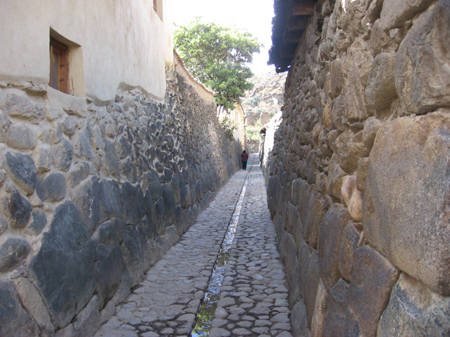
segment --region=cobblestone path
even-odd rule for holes
[[[257,162],[257,155],[252,155],[246,171],[240,169],[220,191],[209,207],[200,214],[196,222],[154,267],[149,270],[144,279],[123,304],[117,307],[114,316],[101,327],[95,337],[136,337],[179,336],[227,336],[274,336],[287,337],[291,336],[285,276],[276,247],[276,233],[267,208],[266,193],[263,176]],[[217,303],[212,307],[211,330],[192,333],[199,308],[203,299],[229,223],[234,211],[244,183],[247,178],[248,182],[235,236],[228,259],[228,263]]]

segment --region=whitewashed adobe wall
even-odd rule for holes
[[[218,108],[218,117],[221,122],[225,119],[229,120],[229,121],[234,128],[233,131],[233,135],[234,139],[240,143],[243,149],[245,149],[246,141],[246,124],[245,119],[244,112],[242,108],[239,104],[235,104],[235,109],[228,111]]]
[[[172,52],[171,21],[165,9],[167,1],[159,0],[159,15],[153,8],[153,2],[146,0],[119,0],[113,2],[105,0],[96,1],[84,0],[71,1],[49,0],[34,1],[30,0],[0,1],[0,84],[26,85],[31,82],[36,85],[47,85],[49,81],[50,65],[49,45],[51,29],[75,45],[80,46],[81,57],[79,57],[76,65],[71,65],[71,71],[79,72],[78,76],[82,89],[75,95],[91,97],[96,103],[112,101],[116,94],[118,87],[138,87],[160,101],[164,98],[166,85],[165,78],[165,65],[172,62],[173,56]]]

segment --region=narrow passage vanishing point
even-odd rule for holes
[[[196,222],[156,265],[148,271],[144,279],[123,304],[117,307],[114,315],[97,332],[96,337],[108,337],[207,336],[276,336],[287,337],[291,336],[290,315],[287,299],[288,295],[283,267],[276,246],[276,233],[267,208],[266,195],[263,175],[257,163],[257,155],[251,155],[249,162],[250,171],[238,171],[220,191],[208,208],[200,214]],[[197,315],[207,289],[217,291],[206,294],[206,298],[212,299],[210,304]],[[227,231],[229,224],[237,223],[236,234],[231,225],[229,231],[234,238],[232,242]],[[224,246],[232,244],[227,254],[223,254]],[[242,191],[244,195],[243,202],[237,204]],[[212,279],[213,270],[221,272]],[[242,189],[246,181],[246,190]]]

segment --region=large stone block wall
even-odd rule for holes
[[[240,143],[228,141],[216,117],[216,107],[210,92],[200,98],[198,86],[182,73],[177,73],[172,68],[167,70],[167,90],[164,102],[157,102],[138,89],[118,89],[115,101],[106,106],[98,106],[88,99],[66,95],[49,88],[32,85],[25,87],[1,86],[0,94],[0,336],[92,336],[99,325],[114,313],[115,306],[125,298],[146,272],[189,227],[212,199],[217,191],[239,167]]]
[[[319,0],[298,48],[287,80],[282,122],[275,135],[275,142],[267,169],[269,205],[277,230],[281,252],[287,268],[295,336],[450,336],[450,226],[449,222],[450,174],[450,0],[366,0],[344,1]]]

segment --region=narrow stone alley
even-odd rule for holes
[[[250,157],[248,170],[239,170],[220,191],[208,208],[200,214],[196,222],[153,268],[146,273],[144,281],[139,284],[123,304],[117,307],[114,315],[97,332],[96,337],[120,337],[195,336],[291,336],[291,329],[289,321],[288,294],[283,267],[276,245],[276,234],[267,206],[264,180],[258,161],[258,156],[254,154]],[[230,234],[226,230],[233,222],[238,224],[229,254],[218,254],[224,250],[222,243]],[[205,292],[209,301],[202,306]],[[223,275],[210,276],[219,269]],[[234,229],[228,229],[233,237]],[[238,201],[243,196],[243,202]]]

